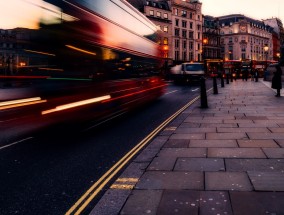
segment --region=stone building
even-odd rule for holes
[[[273,60],[273,43],[272,36],[273,28],[267,25],[262,21],[256,20],[240,14],[233,14],[230,15],[218,17],[220,25],[221,41],[221,57],[225,60],[242,60],[246,59],[257,60]],[[265,47],[269,47],[267,51]]]
[[[169,0],[165,1],[161,0],[127,0],[154,23],[161,28],[162,32],[163,32],[161,44],[164,51],[164,57],[166,57],[175,64],[185,61],[198,61],[202,60],[202,22],[203,24],[202,15],[202,4],[197,0]]]

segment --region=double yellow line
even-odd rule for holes
[[[168,124],[176,117],[187,108],[200,98],[200,95],[189,102],[187,104],[166,120],[146,137],[138,144],[132,149],[122,158],[103,175],[96,183],[92,185],[80,199],[66,212],[66,215],[72,215],[70,214],[79,215],[104,187],[135,155],[153,138]]]

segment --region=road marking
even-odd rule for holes
[[[199,90],[199,88],[195,88],[197,89],[190,90],[193,92]]]
[[[176,90],[172,91],[164,94],[166,95],[177,92],[179,90]]]
[[[15,142],[8,145],[7,145],[0,147],[0,151],[1,150],[5,148],[8,148],[9,147],[17,144],[25,141],[31,139],[33,139],[33,137],[30,137],[23,139]]]
[[[70,215],[72,214],[79,215],[96,196],[115,175],[139,152],[142,148],[146,145],[164,128],[176,117],[183,111],[191,105],[201,97],[199,96],[196,97],[190,101],[183,107],[171,116],[166,120],[139,143],[133,148],[112,167],[94,184],[90,187],[80,199],[66,212],[66,215]]]

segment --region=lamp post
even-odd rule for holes
[[[264,49],[265,54],[266,58],[266,62],[268,58],[268,52],[269,48],[267,44],[266,44],[263,49]]]
[[[204,69],[205,75],[207,72],[207,66],[206,61],[205,57],[206,59],[205,52],[205,48],[208,43],[208,39],[206,38],[205,37],[202,41],[203,43],[202,52],[202,56],[203,60],[202,58],[204,65]]]
[[[279,51],[276,55],[279,63],[280,60],[280,55]]]

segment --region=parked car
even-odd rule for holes
[[[203,63],[191,62],[187,62],[179,65],[177,65],[171,68],[171,75],[172,79],[176,82],[186,82],[199,81],[202,76],[205,76],[204,66]]]

